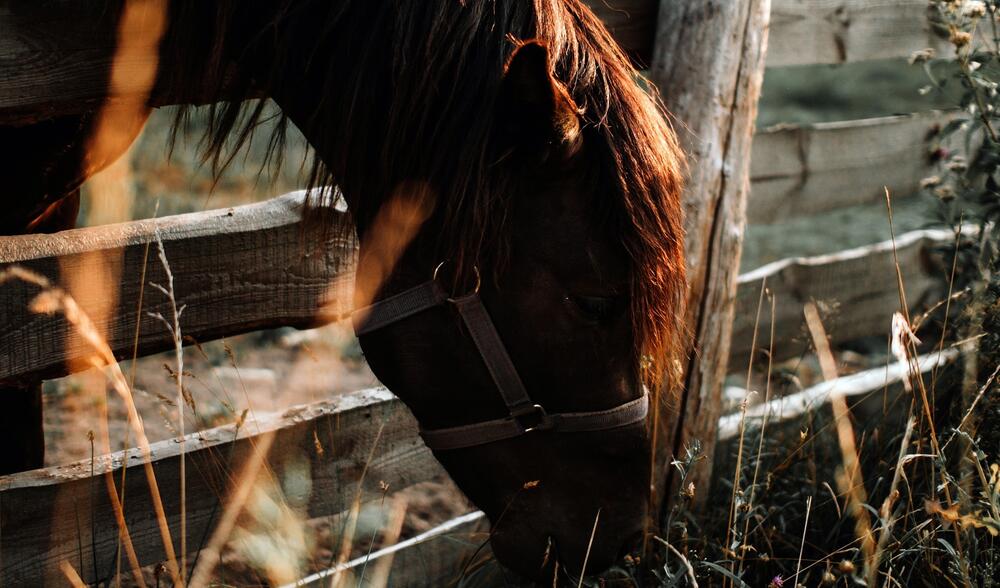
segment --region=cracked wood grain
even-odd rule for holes
[[[726,370],[749,185],[749,157],[767,46],[770,0],[679,0],[662,3],[651,76],[672,115],[682,144],[689,155],[689,173],[684,203],[689,284],[687,316],[683,318],[693,336],[694,345],[686,367],[686,388],[674,404],[662,407],[656,447],[657,490],[661,497],[670,493],[672,470],[669,463],[691,443],[699,440],[706,455],[712,455],[721,403],[720,396]],[[691,479],[698,486],[707,486],[710,470],[705,463]]]
[[[928,112],[919,114],[817,124],[809,126],[781,125],[758,132],[754,138],[751,168],[751,191],[748,219],[749,224],[771,224],[802,216],[808,216],[848,206],[884,203],[884,188],[888,187],[895,198],[911,196],[919,192],[921,179],[933,173],[934,165],[931,154],[939,145],[933,133],[954,117],[954,113]],[[958,134],[940,146],[950,149],[957,146],[961,139]]]
[[[771,67],[782,66],[843,63],[879,59],[906,57],[915,51],[930,47],[945,51],[947,46],[930,32],[926,16],[927,2],[923,0],[773,0],[771,40],[767,65]]]

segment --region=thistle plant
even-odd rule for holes
[[[1000,135],[998,129],[1000,62],[1000,0],[930,0],[928,10],[930,28],[943,42],[941,60],[933,48],[914,53],[910,63],[921,63],[931,83],[924,91],[943,91],[947,85],[959,84],[962,89],[956,111],[947,123],[936,130],[935,146],[929,156],[938,166],[939,173],[924,179],[921,185],[938,200],[936,221],[953,229],[957,235],[964,232],[975,237],[960,239],[955,268],[956,292],[971,287],[981,289],[989,280],[997,255],[997,240],[1000,232],[1000,170]]]
[[[931,158],[936,163],[938,173],[922,180],[922,186],[936,199],[935,223],[951,228],[955,235],[955,243],[941,251],[949,262],[951,290],[960,303],[954,316],[944,316],[943,325],[946,336],[950,328],[953,340],[964,341],[966,372],[974,376],[966,379],[963,397],[967,409],[977,390],[984,385],[1000,359],[1000,322],[995,315],[1000,293],[997,271],[1000,257],[1000,130],[1000,0],[930,0],[928,12],[930,28],[944,43],[947,54],[936,60],[932,49],[916,52],[910,61],[922,64],[931,82],[928,91],[943,90],[947,84],[960,84],[961,97],[949,121],[937,130]],[[996,401],[996,390],[987,390],[987,402],[983,407],[987,416]],[[1000,447],[988,443],[985,448],[995,459]],[[996,443],[1000,445],[1000,434],[996,434]]]
[[[996,380],[1000,357],[1000,247],[1000,117],[1000,94],[1000,0],[930,0],[927,10],[931,29],[943,43],[940,56],[930,49],[914,53],[910,62],[922,64],[931,83],[927,91],[942,91],[948,84],[959,85],[961,97],[947,123],[936,129],[935,144],[930,155],[938,172],[922,181],[922,187],[935,198],[935,223],[952,229],[956,240],[941,251],[950,268],[950,284],[956,303],[941,319],[941,346],[947,338],[961,344],[964,378],[949,410],[942,411],[944,444],[934,460],[940,475],[937,490],[949,490],[953,502],[941,505],[934,491],[925,503],[925,512],[948,533],[941,534],[946,553],[929,556],[969,584],[996,585],[993,577],[1000,561],[996,538],[1000,532],[1000,520],[996,506],[998,485],[992,476],[1000,462],[1000,392]]]

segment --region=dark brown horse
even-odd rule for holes
[[[343,190],[354,224],[330,230],[356,230],[361,242],[357,304],[382,300],[427,282],[435,268],[447,259],[439,284],[457,297],[481,278],[479,295],[530,398],[550,414],[601,411],[640,399],[644,382],[651,389],[671,389],[680,346],[681,301],[685,282],[680,204],[682,155],[660,109],[637,83],[637,74],[596,17],[578,0],[412,0],[396,2],[361,0],[222,0],[211,2],[173,1],[157,85],[171,90],[196,84],[219,101],[213,109],[208,154],[219,155],[228,139],[244,140],[261,116],[261,110],[240,111],[243,96],[270,97],[316,149],[313,184],[336,184]],[[645,523],[650,476],[648,425],[640,423],[582,432],[541,430],[494,442],[435,452],[457,483],[491,519],[493,551],[502,563],[531,578],[549,577],[555,563],[572,575],[603,571],[638,540]],[[506,417],[511,413],[467,326],[452,307],[442,303],[359,337],[374,373],[411,408],[424,429],[438,430]],[[44,228],[37,215],[59,219],[58,198],[76,189],[79,167],[49,165],[50,179],[4,228],[10,232]],[[85,130],[86,122],[74,118],[61,124]],[[64,152],[80,139],[61,139]]]

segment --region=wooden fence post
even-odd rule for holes
[[[690,479],[700,497],[706,496],[721,406],[720,396],[727,365],[749,185],[750,149],[765,60],[771,0],[668,0],[661,2],[650,75],[673,118],[674,127],[689,158],[688,182],[684,202],[689,280],[687,323],[694,345],[685,370],[686,387],[672,406],[668,406],[657,437],[654,488],[662,505],[668,504],[673,485],[671,460],[683,454],[684,447],[697,439],[708,459],[702,461]]]

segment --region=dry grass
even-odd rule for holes
[[[983,398],[997,397],[995,382],[1000,366],[986,366],[988,375],[962,403],[969,359],[969,341],[979,341],[986,333],[954,328],[958,321],[970,325],[968,298],[950,286],[956,275],[951,263],[948,296],[916,321],[915,330],[930,329],[929,343],[922,346],[906,312],[905,280],[896,263],[901,312],[895,318],[890,360],[904,367],[903,385],[887,386],[848,399],[834,389],[829,402],[793,419],[751,422],[746,417],[750,393],[743,403],[738,435],[716,450],[714,486],[707,504],[729,503],[725,516],[719,509],[693,510],[690,491],[677,495],[665,526],[664,552],[654,565],[652,580],[632,569],[631,581],[638,586],[994,586],[1000,564],[1000,447],[982,447],[971,424],[996,427],[1000,422],[983,423]],[[820,309],[807,302],[804,313],[824,379],[837,381],[838,360],[829,346]],[[918,361],[919,354],[951,348],[964,350],[958,363],[925,374]],[[700,456],[697,446],[675,464],[683,478]],[[765,397],[769,397],[773,366],[769,363],[764,369]],[[765,308],[766,291],[761,291],[760,308]],[[755,446],[756,454],[747,455],[747,448]],[[758,312],[758,324],[767,314]]]

